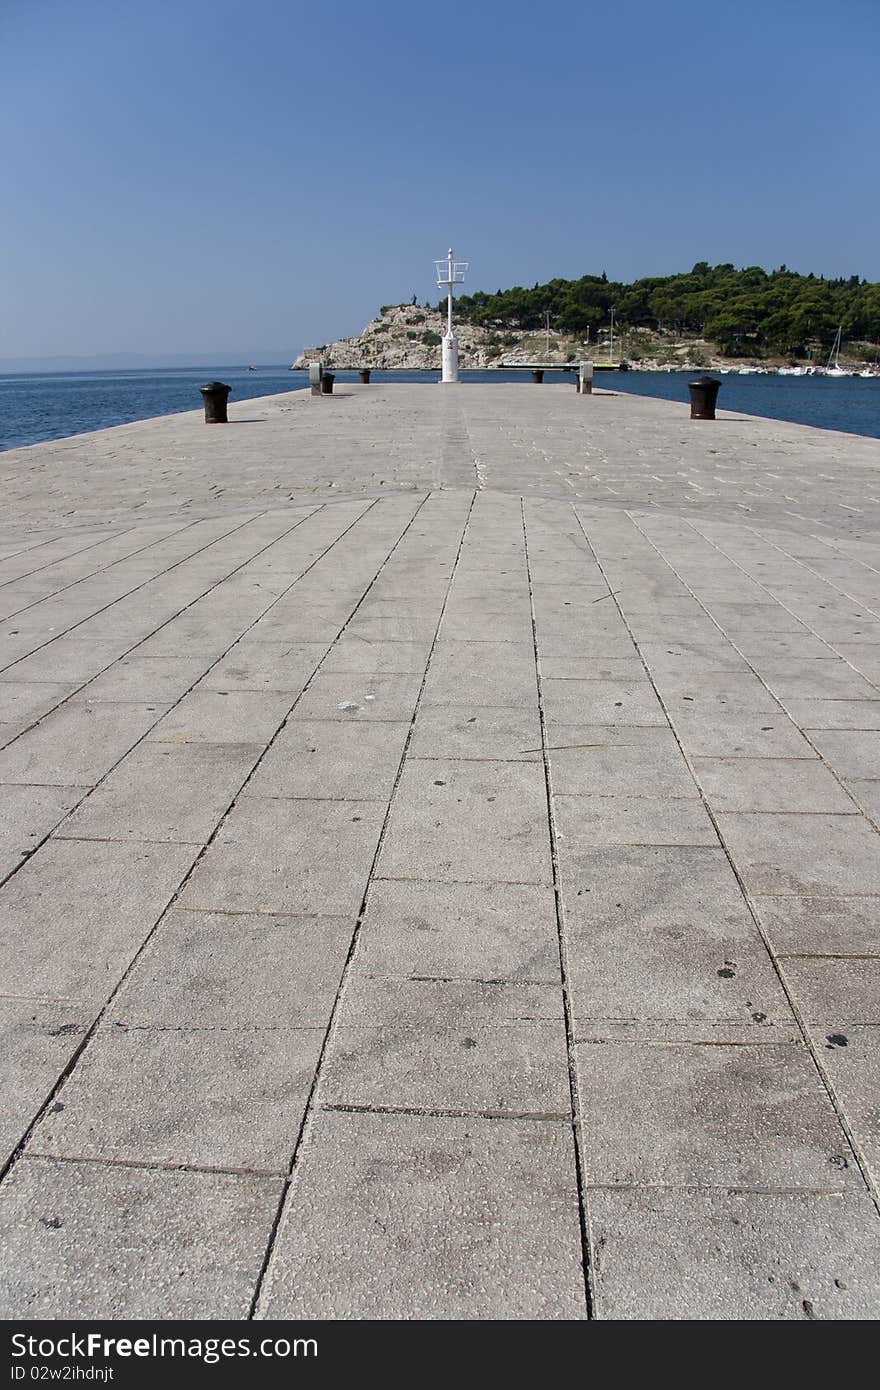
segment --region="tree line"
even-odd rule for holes
[[[595,338],[599,329],[608,326],[612,307],[619,328],[643,328],[680,335],[698,335],[715,342],[722,353],[733,355],[772,353],[797,357],[831,345],[841,324],[845,341],[880,342],[880,284],[857,277],[835,279],[799,274],[783,265],[769,273],[758,266],[738,270],[731,264],[710,265],[699,261],[689,273],[640,279],[628,284],[589,274],[575,280],[553,279],[546,284],[465,295],[457,300],[458,318],[490,329],[544,329],[549,312],[550,327],[570,335]]]

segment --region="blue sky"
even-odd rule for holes
[[[614,280],[679,271],[702,259],[880,279],[877,89],[880,13],[878,0],[728,0],[538,6],[534,0],[492,0],[436,6],[395,0],[285,0],[137,0],[5,0],[0,10],[0,167],[4,253],[0,267],[0,357],[123,352],[280,354],[282,362],[312,342],[359,330],[384,302],[435,297],[431,262],[450,244],[471,263],[467,287],[489,289],[604,271]]]

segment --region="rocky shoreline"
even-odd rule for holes
[[[366,368],[390,370],[440,370],[442,337],[446,317],[433,308],[411,304],[387,307],[357,335],[303,349],[291,368],[304,370],[312,360],[322,360],[327,367],[348,370]],[[554,331],[493,330],[464,323],[456,323],[460,365],[466,369],[489,369],[537,362],[565,367],[586,360],[610,360],[609,343],[601,337],[592,343]],[[615,338],[615,361],[626,361],[632,369],[654,371],[770,371],[793,366],[793,360],[720,357],[714,344],[702,339],[679,340],[635,328]]]

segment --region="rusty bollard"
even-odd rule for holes
[[[198,388],[202,396],[205,410],[205,423],[228,423],[227,406],[228,398],[232,388],[227,384],[217,381],[213,381],[204,384]]]
[[[359,376],[361,384],[370,384],[370,377],[371,369],[367,368],[359,369]]]
[[[541,369],[532,370],[532,383],[539,384],[543,383],[544,375],[544,371]]]
[[[321,378],[321,394],[332,394],[335,380],[335,375],[330,373],[324,372]]]
[[[690,419],[714,420],[716,400],[721,383],[718,379],[705,375],[687,383],[690,395]]]

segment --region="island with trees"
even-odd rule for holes
[[[617,283],[604,274],[462,295],[456,300],[456,328],[463,366],[486,367],[529,361],[568,363],[591,357],[601,362],[603,355],[646,369],[694,368],[742,364],[772,368],[823,365],[841,332],[840,360],[856,371],[880,359],[880,284],[855,276],[833,279],[791,271],[784,265],[774,270],[699,262],[686,273]],[[379,316],[356,337],[304,351],[296,366],[317,351],[338,367],[355,366],[430,368],[437,364],[445,304],[420,306],[413,302],[383,306]]]

